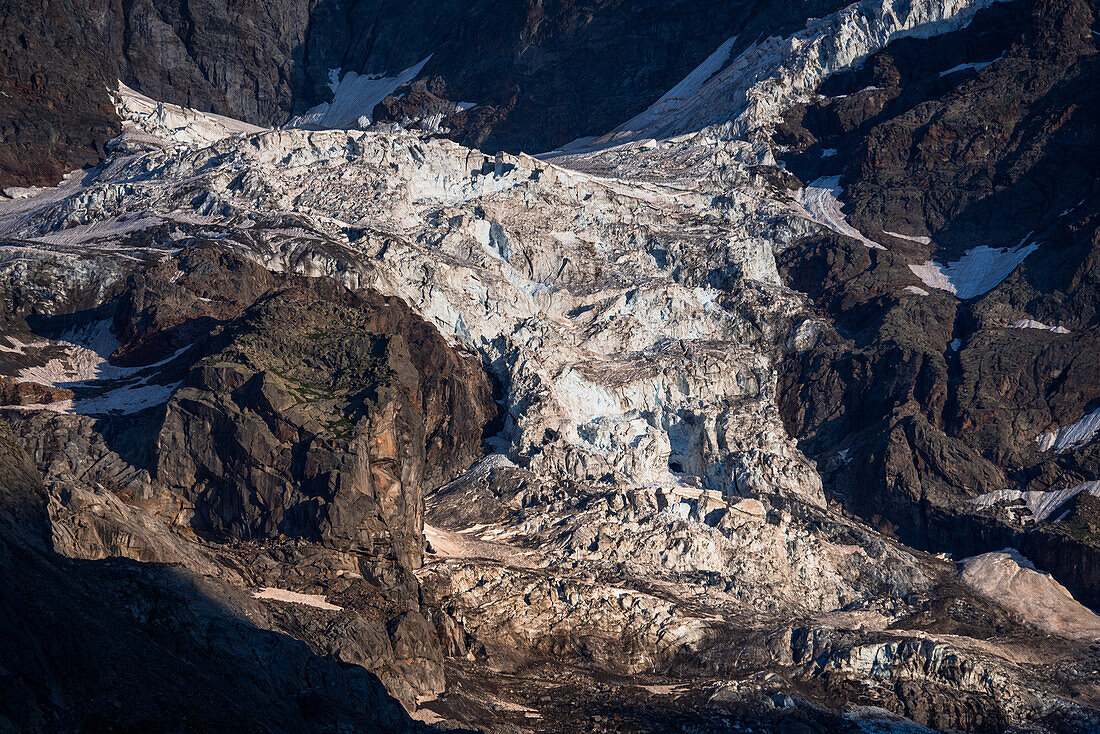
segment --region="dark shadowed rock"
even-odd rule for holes
[[[37,410],[13,410],[8,414],[48,483],[32,482],[39,515],[23,525],[39,528],[41,542],[70,557],[93,561],[121,558],[185,568],[217,603],[246,607],[253,622],[311,655],[304,643],[373,673],[406,705],[444,688],[439,637],[420,612],[419,585],[413,572],[422,564],[423,493],[451,479],[481,455],[483,429],[497,411],[481,361],[448,345],[441,335],[400,301],[366,290],[354,293],[328,280],[277,275],[225,250],[198,246],[156,262],[135,264],[129,277],[104,294],[111,299],[88,312],[67,315],[63,304],[48,318],[33,315],[42,304],[26,303],[28,322],[52,335],[113,327],[120,338],[110,370],[134,370],[175,390],[169,401],[135,413],[76,415]],[[0,394],[12,406],[85,397],[89,387],[67,390],[7,378]],[[337,601],[318,608],[285,601],[252,601],[249,589],[301,592]],[[327,691],[314,703],[328,722]],[[125,661],[134,674],[148,662]],[[50,346],[43,358],[65,354]]]
[[[1092,181],[1100,168],[1097,151],[1096,50],[1091,28],[1093,8],[1073,0],[1031,0],[982,10],[969,28],[935,38],[896,40],[857,69],[829,78],[812,104],[794,107],[776,137],[791,148],[789,167],[804,180],[840,173],[846,211],[859,229],[889,248],[875,251],[839,236],[814,237],[779,255],[781,269],[789,285],[808,293],[836,327],[835,333],[790,361],[782,379],[785,422],[817,459],[829,487],[854,510],[916,546],[967,554],[1011,545],[1030,548],[1030,556],[1094,606],[1098,601],[1086,558],[1096,554],[1086,533],[1076,537],[1091,547],[1066,552],[1067,538],[1048,527],[1004,527],[991,518],[974,518],[973,497],[1000,490],[1058,490],[1096,478],[1087,446],[1059,454],[1039,450],[1037,436],[1080,419],[1100,402],[1100,379],[1095,360],[1081,357],[1097,352],[1098,224]],[[1035,242],[1038,248],[1000,285],[964,299],[921,282],[909,266],[931,259],[949,264],[976,246],[1014,247]]]
[[[5,653],[0,672],[0,727],[7,731],[244,731],[331,731],[335,729],[406,732],[419,730],[374,676],[359,667],[315,655],[306,645],[285,635],[260,629],[245,621],[246,596],[183,569],[124,561],[79,561],[55,554],[42,530],[48,526],[45,488],[6,425],[0,425],[0,611],[5,619],[0,634]]]

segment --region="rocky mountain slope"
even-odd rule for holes
[[[837,0],[816,0],[795,6],[782,2],[533,2],[526,0],[491,3],[456,0],[392,4],[371,0],[283,0],[245,6],[221,0],[140,0],[125,3],[49,1],[13,5],[0,21],[0,128],[0,186],[51,185],[71,169],[97,162],[120,126],[107,94],[119,80],[158,100],[229,116],[260,125],[280,125],[298,115],[296,124],[357,128],[360,118],[435,120],[428,127],[445,127],[452,138],[489,151],[547,150],[594,131],[603,131],[647,107],[732,35],[739,38],[728,51],[744,48],[759,38],[798,29],[807,17],[829,13],[843,5]]]
[[[280,130],[249,110],[249,123],[156,101],[122,85],[111,96],[120,131],[96,166],[0,200],[1,392],[8,424],[5,529],[13,590],[60,579],[41,595],[3,597],[26,626],[10,633],[33,662],[5,673],[19,692],[48,680],[49,697],[14,696],[10,728],[56,730],[109,722],[148,728],[158,683],[114,700],[84,674],[50,674],[69,619],[39,612],[54,606],[89,619],[77,658],[133,676],[160,645],[171,647],[196,696],[212,688],[210,654],[227,643],[241,717],[280,690],[268,729],[472,728],[493,731],[1092,731],[1100,726],[1100,621],[1096,609],[1096,375],[1095,8],[1081,0],[930,0],[904,4],[867,0],[844,8],[732,7],[670,63],[663,47],[592,69],[576,60],[598,33],[612,50],[686,32],[694,16],[682,13],[675,30],[626,4],[445,8],[417,23],[360,8],[308,7],[317,24],[268,13],[311,41],[291,52],[265,51],[316,80],[348,43],[379,63],[332,80],[338,98]],[[371,129],[307,129],[362,110],[340,103],[341,86],[359,103],[383,95]],[[151,642],[101,658],[99,640],[132,615]],[[559,86],[592,91],[628,76],[623,99],[562,109]],[[176,36],[214,54],[218,7],[199,25],[191,7]],[[540,142],[559,149],[542,157],[471,150],[448,136],[494,148]],[[377,20],[364,35],[326,34],[342,18]],[[406,34],[443,40],[431,59]],[[288,94],[280,115],[321,100]],[[472,43],[489,25],[499,18],[500,38]],[[232,53],[215,78],[226,84],[236,67]],[[69,700],[103,701],[82,714]],[[165,714],[204,729],[219,723]]]
[[[875,250],[835,234],[807,240],[780,257],[789,284],[809,293],[837,330],[790,368],[785,411],[789,425],[823,461],[844,449],[851,464],[834,463],[830,480],[836,493],[909,544],[967,555],[997,545],[1014,545],[1061,578],[1084,601],[1096,606],[1095,545],[1069,529],[1078,521],[1064,504],[1071,494],[1089,490],[1098,473],[1089,417],[1100,403],[1097,332],[1097,140],[1096,51],[1092,9],[1084,2],[1026,2],[992,7],[966,29],[923,41],[902,40],[873,55],[861,69],[831,78],[817,98],[793,110],[780,133],[789,144],[790,170],[809,182],[833,176],[853,226],[888,249]],[[1027,500],[1061,492],[1045,511]]]
[[[44,475],[53,525],[47,552],[85,560],[94,577],[102,559],[131,558],[130,573],[172,579],[179,568],[195,599],[285,639],[296,639],[296,656],[320,654],[366,669],[353,685],[374,681],[368,701],[388,702],[392,721],[408,721],[377,680],[406,703],[443,689],[441,648],[422,612],[415,571],[423,564],[423,492],[450,480],[480,455],[482,431],[496,413],[489,381],[476,359],[454,350],[402,302],[366,289],[353,293],[327,279],[279,276],[230,251],[206,245],[155,250],[156,232],[142,232],[153,247],[90,269],[97,285],[84,293],[65,262],[38,261],[32,270],[45,279],[49,302],[9,281],[5,292],[8,347],[3,354],[12,406],[5,416]],[[296,664],[274,675],[298,697],[311,727],[328,728],[336,721],[366,722],[356,708],[345,712],[338,689],[311,695],[308,687],[327,683],[294,680]],[[198,621],[153,620],[152,634],[172,636],[177,625],[206,624]],[[40,725],[75,715],[42,703]],[[241,683],[252,701],[267,694],[260,678]],[[272,710],[272,727],[293,731],[297,721]],[[138,675],[147,662],[119,660],[119,674]],[[63,646],[64,635],[48,628],[34,633]],[[261,638],[234,643],[250,661],[249,645],[266,645]],[[190,665],[204,665],[197,650],[178,653]],[[78,680],[58,683],[65,696],[76,696]],[[170,616],[175,596],[159,602]],[[44,518],[48,503],[43,496],[37,510]]]
[[[0,434],[3,508],[0,518],[0,578],[4,582],[0,603],[6,623],[0,629],[5,651],[0,698],[0,722],[6,731],[90,731],[269,730],[330,731],[334,724],[361,730],[418,731],[418,727],[370,672],[317,654],[304,643],[278,631],[278,618],[241,590],[183,564],[156,565],[117,558],[96,561],[68,558],[51,547],[49,505],[53,495],[44,488],[31,461],[6,426]]]

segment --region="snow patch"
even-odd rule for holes
[[[1036,523],[1044,521],[1059,507],[1080,493],[1086,491],[1096,497],[1100,497],[1100,481],[1090,481],[1065,489],[1053,491],[1037,491],[999,490],[981,495],[969,501],[982,509],[989,508],[1001,502],[1022,502],[1031,515],[1030,520]]]
[[[1050,326],[1038,321],[1030,319],[1020,319],[1008,325],[1008,328],[1027,329],[1037,329],[1046,330],[1060,334],[1067,334],[1071,331],[1060,326]]]
[[[45,340],[37,339],[25,342],[14,336],[5,334],[3,338],[10,342],[8,345],[0,344],[0,352],[22,355],[26,355],[28,349],[38,350],[50,346],[50,342]]]
[[[920,296],[926,296],[930,295],[928,291],[922,288],[915,286],[907,286],[903,289],[909,293]]]
[[[1075,205],[1063,211],[1059,215],[1060,217],[1064,217],[1073,212],[1083,204],[1085,200],[1084,199]]]
[[[839,197],[844,192],[840,184],[840,176],[829,176],[816,179],[798,192],[797,199],[804,213],[810,220],[822,225],[837,233],[856,239],[869,248],[885,250],[884,246],[867,238],[855,228],[850,225],[842,212]]]
[[[329,85],[334,94],[333,100],[316,106],[287,122],[285,127],[294,128],[313,126],[338,129],[364,127],[370,124],[374,107],[388,97],[400,86],[414,79],[430,59],[431,54],[418,63],[391,77],[369,74],[359,74],[350,70],[341,77],[339,69],[330,70]]]
[[[1025,557],[1012,547],[1000,551],[983,554],[962,560],[960,578],[968,586],[1014,612],[1034,626],[1057,635],[1078,639],[1100,639],[1100,617],[1074,599],[1069,591],[1048,574],[1039,570]]]
[[[921,265],[909,265],[910,269],[927,286],[952,293],[965,300],[988,292],[1004,280],[1032,252],[1038,248],[1037,242],[1012,249],[979,246],[967,251],[958,261],[946,265],[930,260]]]
[[[180,383],[162,384],[151,382],[154,375],[150,372],[175,360],[191,347],[186,346],[156,363],[134,367],[120,367],[109,363],[108,358],[120,345],[110,330],[110,320],[101,320],[74,327],[55,340],[24,344],[15,340],[15,345],[2,350],[25,354],[27,349],[60,348],[65,354],[38,365],[22,368],[16,376],[16,380],[72,389],[79,394],[76,399],[23,407],[84,415],[129,414],[166,402]]]
[[[264,589],[253,594],[254,598],[264,599],[299,604],[329,611],[342,611],[342,607],[328,603],[324,595],[310,595],[272,587],[265,587]]]
[[[907,235],[887,230],[884,230],[884,233],[890,236],[897,238],[911,241],[926,245],[931,244],[931,238],[926,236],[919,236]]]
[[[112,390],[93,397],[73,400],[63,400],[45,404],[18,406],[27,409],[40,409],[54,412],[87,415],[129,415],[166,402],[181,383],[167,385],[151,384],[145,380]]]
[[[976,71],[979,71],[998,61],[1002,60],[1003,56],[986,62],[981,62],[963,63],[939,73],[939,77],[944,77],[957,72],[972,69]]]
[[[88,323],[71,329],[48,344],[62,348],[66,353],[64,357],[52,359],[41,365],[24,368],[18,375],[18,379],[43,384],[57,384],[98,379],[116,379],[129,376],[137,370],[130,368],[120,368],[109,364],[106,359],[120,344],[111,332],[109,320],[102,320]]]
[[[1100,431],[1100,407],[1077,421],[1054,431],[1042,434],[1036,438],[1039,450],[1044,452],[1053,449],[1059,453],[1087,443]]]

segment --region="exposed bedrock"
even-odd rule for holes
[[[785,283],[808,294],[833,327],[812,347],[787,362],[780,381],[784,423],[816,460],[826,487],[855,512],[917,547],[966,555],[1014,545],[1069,587],[1078,598],[1097,608],[1094,539],[1067,500],[1100,477],[1087,420],[1100,403],[1100,375],[1094,355],[1100,347],[1097,317],[1100,239],[1095,182],[1097,171],[1096,62],[1093,6],[1072,0],[1030,0],[988,7],[967,28],[932,38],[895,40],[860,67],[828,78],[813,96],[790,109],[774,135],[789,169],[812,187],[834,176],[848,222],[881,250],[837,231],[809,237],[777,256]],[[1044,492],[1055,505],[1037,512]]]
[[[496,413],[489,382],[477,358],[456,350],[398,299],[365,290],[353,293],[329,280],[276,275],[224,250],[191,247],[151,265],[124,264],[132,272],[117,283],[109,300],[95,310],[66,315],[64,302],[43,304],[53,313],[36,315],[33,303],[14,319],[28,346],[9,366],[21,386],[93,360],[103,360],[66,395],[50,394],[28,409],[8,410],[8,416],[47,481],[53,548],[68,556],[93,560],[116,557],[184,567],[208,580],[215,601],[227,594],[270,609],[257,613],[264,628],[287,631],[316,650],[373,671],[406,706],[443,688],[440,645],[434,633],[424,635],[416,572],[423,554],[423,493],[449,480],[480,456],[483,429]],[[245,590],[271,587],[338,601],[322,612],[300,603],[255,601]],[[47,372],[18,372],[49,357]]]
[[[260,727],[270,731],[330,731],[335,727],[394,732],[421,731],[371,672],[318,653],[304,642],[277,631],[279,626],[262,604],[239,589],[183,564],[140,563],[126,559],[77,560],[51,548],[49,503],[54,502],[30,460],[6,425],[0,425],[0,604],[6,622],[0,628],[6,659],[0,671],[0,727],[13,731],[179,730],[224,731]]]
[[[155,450],[158,460],[153,481],[195,502],[195,526],[245,539],[278,535],[331,542],[345,549],[369,552],[378,537],[392,536],[402,566],[417,567],[423,493],[450,479],[481,454],[482,429],[495,411],[488,381],[477,361],[450,348],[433,328],[412,314],[403,303],[364,290],[354,295],[328,281],[314,279],[265,293],[215,338],[223,346],[192,367],[168,405]]]

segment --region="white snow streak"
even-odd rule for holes
[[[838,197],[844,192],[839,183],[841,176],[829,176],[816,179],[798,192],[797,198],[808,218],[840,234],[856,239],[869,248],[887,249],[880,244],[870,240],[848,223],[846,217],[842,212]]]
[[[907,235],[887,230],[884,230],[884,233],[893,237],[907,240],[926,245],[931,244],[931,238],[924,236],[919,236]]]
[[[330,611],[342,611],[342,607],[328,603],[324,595],[310,595],[272,587],[265,587],[264,589],[253,594],[253,598],[265,599],[290,603],[294,603]]]
[[[1008,325],[1008,328],[1027,329],[1037,329],[1046,330],[1060,334],[1067,334],[1071,331],[1060,326],[1053,327],[1032,319],[1020,319]]]
[[[336,69],[330,71],[330,86],[335,93],[332,101],[315,106],[302,115],[293,118],[287,123],[286,127],[303,127],[309,125],[335,129],[363,127],[362,117],[368,125],[375,106],[389,96],[400,86],[414,79],[430,59],[431,54],[418,63],[391,77],[350,72],[345,74],[335,83],[340,70]]]
[[[1039,491],[1001,490],[981,495],[969,501],[983,510],[1001,502],[1013,502],[1022,501],[1031,515],[1030,520],[1037,523],[1047,519],[1056,509],[1081,492],[1087,491],[1094,496],[1100,497],[1100,481],[1090,481],[1065,489],[1047,492]]]
[[[1080,445],[1088,443],[1100,430],[1100,407],[1074,423],[1062,427],[1054,431],[1042,434],[1035,438],[1040,451],[1048,451],[1052,449],[1060,453]]]
[[[27,354],[27,349],[40,349],[51,345],[49,341],[38,339],[27,342],[22,341],[16,337],[11,335],[4,335],[4,338],[11,342],[10,346],[0,344],[0,352],[22,355]]]
[[[623,124],[620,128],[628,130],[645,130],[655,126],[665,119],[674,118],[684,105],[688,103],[713,76],[729,63],[732,49],[737,37],[735,36],[728,39],[702,63],[646,110]]]
[[[998,57],[998,58],[985,62],[977,62],[960,64],[947,70],[940,72],[938,76],[943,77],[961,71],[971,69],[979,71],[996,62],[1001,60],[1004,57]]]

